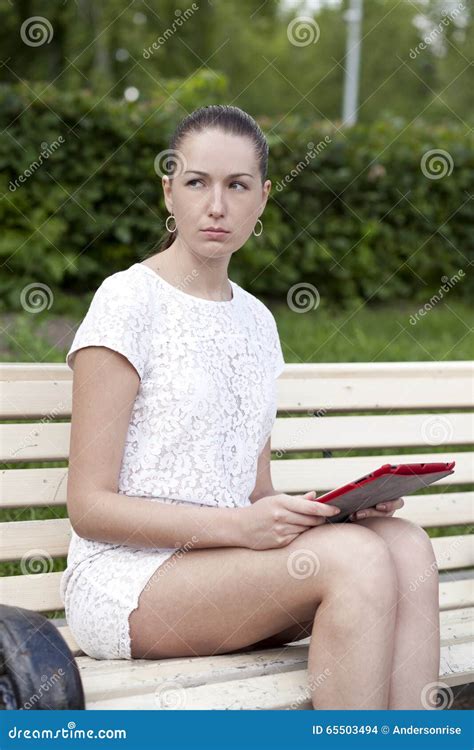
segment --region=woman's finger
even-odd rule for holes
[[[308,527],[318,525],[326,522],[326,517],[305,514],[289,511],[285,516],[284,523],[289,524],[294,524],[299,526],[303,525]]]
[[[387,517],[392,515],[394,511],[379,511],[371,509],[366,509],[362,511],[358,511],[357,513],[351,515],[349,518],[352,521],[362,520],[369,517]]]
[[[398,498],[398,499],[390,501],[381,502],[376,505],[376,509],[381,510],[393,511],[402,508],[404,505],[404,498]]]
[[[322,503],[316,500],[310,500],[300,496],[293,496],[288,498],[285,504],[288,510],[294,512],[315,517],[320,516],[331,517],[339,514],[339,509],[336,507],[326,503]]]

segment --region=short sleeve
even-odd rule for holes
[[[106,278],[95,292],[87,312],[77,330],[72,344],[66,356],[66,362],[70,369],[74,368],[75,353],[82,348],[90,346],[103,346],[122,354],[134,367],[142,380],[144,374],[150,345],[152,314],[149,289],[145,284],[144,278],[128,276],[126,271],[120,271]]]

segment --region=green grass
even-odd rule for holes
[[[419,308],[410,306],[388,307],[356,307],[349,311],[329,310],[321,303],[317,309],[303,313],[295,313],[283,304],[269,305],[276,319],[286,362],[358,362],[471,360],[474,356],[473,312],[469,306],[459,302],[449,301],[432,309],[414,325],[410,325],[410,317]]]
[[[410,317],[416,313],[420,305],[373,307],[364,306],[347,311],[328,309],[322,302],[317,309],[304,313],[292,312],[285,303],[268,304],[276,319],[286,362],[357,362],[466,360],[474,358],[474,337],[472,327],[472,310],[465,304],[449,299],[432,309],[414,325],[410,325]],[[7,341],[9,350],[4,357],[5,361],[65,362],[66,349],[52,347],[41,334],[40,328],[49,320],[54,321],[52,316],[22,316],[9,327]],[[0,521],[67,517],[66,508],[25,508],[0,511]],[[471,527],[453,526],[440,529],[427,529],[431,537],[466,533]],[[72,327],[86,312],[87,304],[75,302],[74,312],[68,320]],[[0,563],[0,575],[21,574],[20,563]],[[308,451],[289,454],[283,458],[321,457],[321,453]],[[50,463],[23,463],[21,467],[65,466],[64,462]],[[364,450],[335,451],[333,455],[364,455]],[[66,565],[65,557],[54,560],[54,570],[63,570]],[[377,452],[381,456],[393,453],[393,449],[384,449]],[[398,454],[409,454],[412,449],[395,449]],[[460,446],[455,451],[469,449],[469,446]],[[2,468],[14,468],[15,464],[7,464]],[[440,448],[432,448],[433,452],[444,451]]]

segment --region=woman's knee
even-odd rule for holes
[[[407,554],[409,549],[411,553],[425,557],[430,556],[434,557],[434,550],[431,538],[423,527],[416,523],[404,518],[391,517],[388,524],[385,524],[385,528],[391,535],[386,537],[391,549],[402,549]]]
[[[327,524],[312,528],[302,534],[285,548],[289,555],[306,554],[325,584],[328,593],[343,588],[369,602],[379,603],[384,608],[395,602],[397,594],[397,580],[395,564],[388,545],[385,540],[373,531],[365,527],[348,523],[346,524]]]
[[[423,582],[425,591],[431,589],[437,593],[439,583],[438,564],[431,539],[425,530],[417,524],[406,519],[391,518],[389,523],[385,523],[383,531],[396,566],[399,583],[399,589],[401,594],[417,589],[420,582]]]

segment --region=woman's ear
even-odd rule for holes
[[[162,184],[164,196],[165,204],[170,214],[172,214],[172,191],[171,182],[168,175],[164,175],[162,178]]]
[[[268,199],[272,184],[270,180],[269,179],[264,182],[262,189],[263,193],[263,198],[261,206],[261,211],[262,213],[266,205]]]

